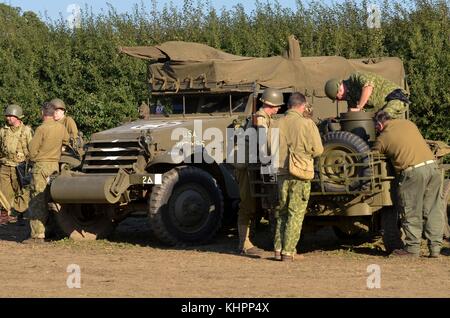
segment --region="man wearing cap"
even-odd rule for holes
[[[376,112],[380,110],[384,110],[393,118],[404,118],[407,106],[410,102],[407,97],[407,93],[396,84],[378,75],[371,73],[356,72],[350,75],[346,80],[331,79],[325,83],[325,92],[328,97],[334,101],[347,101],[348,106],[350,111],[362,111],[366,109]]]
[[[76,124],[72,117],[68,116],[65,115],[66,109],[65,103],[61,99],[57,98],[54,99],[49,102],[53,105],[54,105],[55,111],[54,116],[54,120],[64,125],[69,135],[70,140],[75,141],[79,140],[78,139],[78,129]]]
[[[32,196],[29,207],[30,215],[31,238],[23,243],[43,242],[45,238],[45,231],[49,216],[48,207],[49,192],[48,185],[51,176],[59,171],[59,162],[61,155],[63,145],[67,145],[69,140],[67,131],[65,127],[55,121],[54,116],[55,109],[53,104],[46,102],[41,108],[43,123],[37,128],[34,136],[29,144],[30,160],[34,162],[32,173]]]
[[[4,112],[6,119],[6,125],[0,129],[0,189],[10,207],[4,207],[5,209],[9,208],[7,219],[12,220],[11,215],[12,209],[16,212],[22,212],[18,215],[20,219],[27,208],[28,201],[18,179],[16,168],[19,164],[27,160],[29,153],[28,145],[32,138],[32,128],[23,124],[22,120],[24,117],[22,109],[19,105],[9,105]]]
[[[441,181],[441,172],[429,147],[415,124],[408,120],[400,119],[393,120],[387,112],[381,111],[375,115],[376,129],[380,134],[372,150],[385,154],[391,159],[397,174],[397,184],[398,200],[397,205],[402,221],[402,227],[405,233],[405,248],[394,250],[392,254],[399,256],[419,256],[422,232],[428,241],[429,257],[435,258],[439,257],[442,244],[444,221],[440,206],[442,201],[440,197]]]
[[[239,251],[241,255],[252,257],[261,257],[263,251],[255,246],[253,244],[250,239],[250,230],[252,225],[255,221],[256,215],[256,201],[251,195],[249,175],[248,176],[249,170],[245,167],[240,169],[236,169],[236,175],[239,185],[241,201],[239,205],[238,220],[239,246]],[[256,125],[259,131],[268,134],[273,122],[272,116],[275,115],[283,104],[283,95],[281,91],[271,88],[264,89],[264,91],[260,100],[263,104],[261,108],[255,113],[256,119]]]

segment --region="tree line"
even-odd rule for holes
[[[27,123],[37,127],[39,123],[39,105],[55,97],[63,99],[69,106],[69,112],[86,135],[118,125],[126,118],[136,118],[138,105],[149,98],[146,80],[147,71],[145,62],[120,54],[118,46],[154,45],[171,40],[200,42],[233,54],[262,57],[282,54],[286,48],[288,35],[293,34],[300,40],[303,56],[338,55],[348,58],[398,56],[404,61],[412,99],[411,114],[427,138],[450,141],[450,4],[448,0],[378,1],[380,28],[368,28],[368,22],[374,15],[368,10],[373,2],[347,0],[328,6],[318,1],[298,1],[295,9],[284,8],[276,1],[255,1],[254,9],[248,13],[241,4],[228,9],[216,9],[207,1],[185,0],[182,8],[167,4],[158,11],[157,0],[138,3],[128,13],[119,13],[111,5],[103,13],[93,14],[88,7],[83,8],[79,28],[71,29],[63,19],[53,20],[0,3],[0,103],[4,106],[10,103],[19,103],[24,109]]]

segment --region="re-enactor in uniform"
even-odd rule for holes
[[[22,109],[19,105],[9,105],[6,109],[4,113],[6,121],[6,125],[0,129],[0,188],[11,208],[8,212],[9,220],[13,220],[14,212],[19,212],[20,219],[28,207],[28,197],[26,194],[26,189],[22,188],[18,178],[16,167],[27,160],[29,152],[28,147],[32,137],[32,128],[23,124],[22,120],[24,117]]]
[[[393,118],[404,118],[408,103],[410,103],[406,92],[397,85],[381,76],[371,73],[357,72],[350,75],[348,79],[343,80],[331,79],[325,83],[325,93],[331,100],[346,101],[350,111],[362,111],[365,109],[375,112],[383,110],[389,114]]]
[[[62,124],[66,129],[68,133],[69,137],[69,138],[73,143],[77,141],[78,139],[78,129],[76,124],[73,118],[69,116],[66,116],[66,107],[65,102],[60,99],[56,98],[52,100],[49,103],[53,105],[55,109],[54,118],[55,121]]]
[[[255,246],[253,244],[250,239],[250,230],[253,222],[255,222],[256,214],[256,200],[251,195],[249,175],[249,170],[245,167],[235,170],[236,176],[239,184],[240,196],[241,201],[239,205],[238,220],[239,246],[239,251],[241,255],[253,257],[260,257],[263,251]],[[260,133],[264,133],[268,136],[273,121],[272,116],[276,114],[283,103],[283,95],[281,91],[272,88],[268,88],[264,90],[260,100],[263,104],[261,108],[255,113],[256,119],[256,127]],[[266,139],[270,144],[270,138]]]
[[[29,207],[30,215],[31,238],[28,242],[36,242],[45,240],[45,232],[49,214],[48,209],[48,199],[49,194],[48,186],[49,180],[51,175],[59,171],[59,162],[61,155],[63,144],[67,146],[69,139],[68,133],[64,126],[56,122],[53,117],[55,109],[52,103],[44,103],[42,107],[42,113],[43,123],[37,128],[34,136],[31,141],[29,146],[30,152],[30,160],[34,162],[32,173],[32,196]]]
[[[441,201],[440,197],[441,181],[441,172],[429,147],[415,124],[408,120],[400,119],[393,120],[388,113],[380,111],[375,117],[377,130],[380,134],[372,150],[385,154],[391,159],[397,174],[398,198],[397,206],[400,212],[402,223],[402,227],[405,233],[405,245],[404,249],[393,250],[393,255],[406,256],[419,256],[422,232],[427,240],[430,257],[438,257],[441,251],[444,224],[443,215],[440,209]]]
[[[276,225],[274,241],[274,245],[275,259],[285,261],[293,261],[297,254],[296,247],[300,237],[303,222],[310,195],[311,185],[310,180],[303,180],[290,174],[289,169],[290,152],[310,162],[311,170],[313,170],[313,159],[323,153],[323,147],[318,129],[316,125],[311,119],[304,116],[304,112],[308,105],[305,96],[300,93],[293,93],[289,99],[288,106],[289,109],[283,118],[279,119],[277,125],[279,129],[280,140],[279,151],[279,168],[278,177],[279,199],[279,205],[276,212]]]

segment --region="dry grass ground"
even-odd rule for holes
[[[145,219],[127,219],[119,226],[110,241],[74,242],[67,239],[39,245],[27,245],[19,243],[26,237],[27,226],[5,225],[0,226],[0,267],[2,271],[0,278],[0,297],[290,297],[450,297],[450,251],[448,241],[439,260],[422,257],[417,259],[389,258],[375,244],[368,242],[340,242],[331,230],[326,228],[314,234],[306,234],[301,245],[301,251],[306,256],[305,260],[290,263],[273,261],[267,236],[267,226],[259,228],[257,244],[267,250],[263,259],[251,259],[235,255],[237,240],[235,230],[224,231],[209,245],[185,248],[166,248],[152,239]],[[68,276],[67,267],[71,264],[78,264],[81,270],[81,289],[69,289],[66,284]],[[370,264],[379,265],[381,272],[381,288],[369,289],[366,284],[369,276],[367,269]]]

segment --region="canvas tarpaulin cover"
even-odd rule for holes
[[[178,41],[171,41],[152,47],[120,47],[121,52],[142,59],[149,61],[149,81],[152,86],[153,90],[173,90],[198,88],[199,83],[206,88],[219,88],[223,85],[239,85],[256,83],[264,87],[272,87],[291,91],[295,90],[319,97],[324,97],[324,83],[331,78],[343,79],[355,71],[371,72],[379,74],[403,87],[405,74],[402,61],[397,58],[387,57],[374,60],[366,59],[346,59],[338,56],[308,57],[288,56],[290,57],[277,56],[264,58],[246,57],[229,54],[203,44]]]

